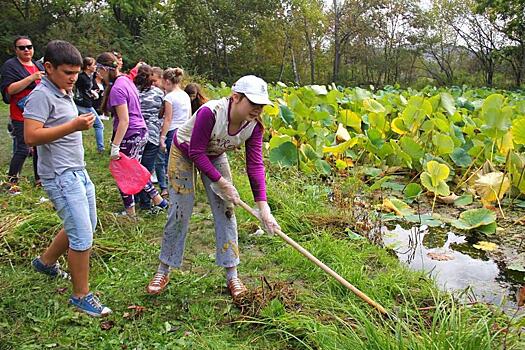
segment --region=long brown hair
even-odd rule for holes
[[[107,87],[104,92],[103,98],[101,104],[101,109],[104,113],[108,112],[107,104],[110,91],[111,91],[113,84],[119,75],[118,62],[117,57],[113,53],[109,52],[104,52],[98,56],[96,60],[97,64],[101,66],[108,71],[109,75],[109,83]]]
[[[196,112],[200,107],[208,101],[208,98],[203,95],[200,85],[196,83],[190,83],[185,87],[184,91],[189,95],[195,94],[195,99],[191,100],[191,102],[192,114]]]

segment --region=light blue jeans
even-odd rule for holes
[[[184,157],[176,145],[171,146],[168,171],[170,207],[168,213],[168,219],[165,226],[161,249],[159,258],[161,262],[172,267],[179,268],[182,263],[186,237],[195,199],[194,186],[194,179],[196,175],[196,170],[191,161]],[[208,177],[202,174],[201,176],[212,212],[214,220],[216,244],[216,265],[223,267],[234,267],[240,263],[239,254],[237,224],[233,208],[226,202],[216,195],[210,187],[211,181]],[[223,154],[211,161],[224,178],[231,181],[231,172],[226,154]]]
[[[79,112],[79,114],[92,113],[96,116],[95,122],[94,122],[93,126],[95,133],[96,142],[98,151],[103,151],[105,150],[104,141],[103,130],[104,132],[104,125],[95,109],[92,107],[85,107],[77,105],[77,108]]]
[[[52,179],[42,179],[42,185],[49,197],[63,222],[64,228],[69,241],[69,248],[76,251],[84,251],[91,248],[93,240],[93,234],[95,230],[97,222],[95,189],[85,168],[78,170],[68,170]]]

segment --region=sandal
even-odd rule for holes
[[[247,292],[248,290],[242,282],[238,277],[235,277],[228,280],[227,284],[227,288],[228,288],[231,295],[234,300],[238,298],[243,294]]]
[[[146,292],[151,295],[156,295],[161,293],[165,290],[167,285],[169,282],[169,275],[159,272],[157,272],[149,283],[146,289]]]

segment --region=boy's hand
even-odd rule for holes
[[[80,131],[87,130],[93,125],[96,117],[93,113],[85,113],[87,114],[82,114],[77,117],[73,121],[75,128],[76,131]]]

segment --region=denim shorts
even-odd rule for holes
[[[97,222],[95,193],[95,189],[86,170],[83,169],[79,170],[68,170],[52,179],[42,179],[42,184],[50,199],[54,205],[60,218],[62,219],[65,231],[69,241],[69,248],[76,251],[84,251],[91,248],[93,240],[93,234],[95,230]]]

